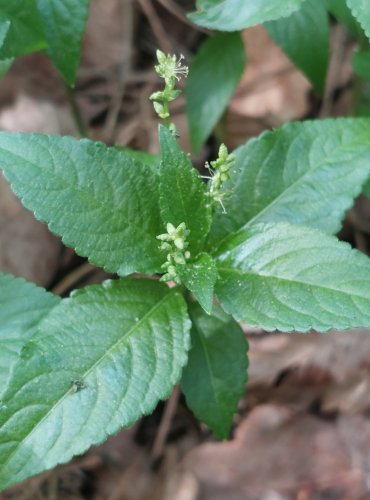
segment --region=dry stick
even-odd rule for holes
[[[121,0],[119,9],[121,21],[122,32],[123,36],[122,43],[121,62],[117,82],[117,87],[115,92],[112,97],[103,132],[103,137],[106,142],[111,144],[115,142],[117,125],[119,115],[121,108],[127,81],[131,67],[131,63],[133,36],[133,0]]]
[[[160,49],[164,52],[169,53],[173,53],[173,46],[169,41],[165,30],[157,13],[152,4],[150,0],[138,0],[141,8],[146,16],[149,23],[158,42]]]
[[[160,424],[151,452],[151,457],[154,461],[158,459],[163,453],[164,446],[171,426],[172,420],[176,411],[181,392],[179,385],[176,385],[169,399],[167,400],[162,418]]]
[[[88,137],[88,132],[85,124],[82,118],[79,107],[76,100],[75,93],[74,89],[65,84],[66,93],[68,101],[76,127],[77,131],[81,138],[85,138]]]
[[[188,20],[184,11],[181,7],[176,4],[171,0],[157,0],[158,4],[159,3],[175,17],[186,24],[190,25],[193,27],[195,26]]]
[[[332,54],[328,72],[322,105],[318,117],[323,118],[331,116],[333,105],[334,104],[333,97],[334,91],[338,84],[343,63],[344,54],[345,54],[346,45],[348,38],[347,33],[344,27],[340,25],[337,25],[334,30],[334,34],[332,42]]]
[[[63,279],[53,287],[52,291],[54,294],[62,296],[69,290],[78,282],[82,279],[88,276],[97,270],[97,268],[90,264],[91,263],[86,262],[70,273]]]
[[[138,456],[140,457],[135,458],[133,462],[123,472],[123,474],[120,478],[107,499],[108,500],[122,500],[129,497],[126,495],[128,487],[134,483],[136,478],[141,474],[141,470],[143,466],[143,460],[142,456]]]
[[[59,479],[56,471],[53,471],[50,476],[48,480],[48,492],[47,499],[45,500],[58,500],[58,493]]]
[[[209,34],[210,31],[200,26],[193,24],[186,16],[185,11],[171,0],[157,0],[158,4],[159,3],[175,17],[185,24],[192,27],[192,29],[203,32]]]

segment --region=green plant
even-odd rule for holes
[[[158,114],[166,123],[159,128],[160,163],[147,162],[147,157],[87,140],[31,134],[0,133],[0,166],[22,203],[78,253],[96,265],[116,274],[119,278],[73,292],[69,298],[61,299],[19,278],[0,274],[0,489],[66,461],[153,410],[159,400],[167,398],[175,384],[180,382],[190,409],[221,438],[226,438],[246,381],[247,344],[238,320],[269,330],[301,331],[370,326],[370,259],[333,236],[340,229],[342,219],[370,176],[370,120],[362,118],[315,121],[287,124],[280,129],[262,134],[231,153],[221,144],[218,157],[207,166],[210,174],[206,184],[176,141],[177,132],[170,118],[170,102],[179,95],[175,80],[188,71],[177,58],[158,52],[157,74],[165,80],[165,89],[151,96]],[[199,1],[204,10],[193,18],[209,27],[235,30],[255,23],[275,20],[311,5],[311,0],[262,0],[251,3],[244,0]],[[229,42],[240,50],[239,34],[224,38],[222,33],[209,42],[212,51]],[[193,136],[197,148],[206,139],[220,113],[216,112],[205,134]],[[224,107],[237,81],[235,73],[227,91],[220,89]],[[238,51],[238,72],[244,60]],[[148,276],[130,277],[133,272]],[[172,288],[160,281],[172,281]]]
[[[73,0],[29,0],[25,2],[21,0],[0,0],[0,74],[5,72],[11,65],[15,57],[43,49],[51,59],[54,65],[69,85],[74,83],[80,55],[80,43],[85,27],[89,3],[89,0],[81,0],[77,2]]]

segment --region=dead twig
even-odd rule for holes
[[[166,32],[156,11],[153,6],[152,2],[149,0],[139,0],[139,4],[149,23],[158,42],[160,49],[164,52],[169,53],[173,53],[173,47],[167,36]]]
[[[87,262],[86,262],[70,273],[58,283],[53,287],[52,292],[57,295],[63,296],[77,283],[83,279],[87,277],[93,273],[98,270],[94,266]]]
[[[192,23],[187,17],[185,11],[178,5],[172,0],[155,0],[162,6],[175,17],[186,25],[191,26],[195,30],[208,34],[211,33],[207,29]]]
[[[319,115],[320,118],[331,116],[334,103],[334,92],[340,80],[340,76],[342,68],[348,36],[345,28],[338,24],[334,29],[334,33],[332,41],[332,54],[329,66],[323,100]]]
[[[121,108],[127,82],[131,69],[131,63],[133,36],[133,0],[121,0],[120,7],[120,13],[123,37],[122,42],[121,64],[118,70],[117,86],[115,91],[112,96],[111,102],[108,111],[104,127],[103,134],[104,141],[109,144],[114,144],[116,137],[117,124]]]
[[[65,85],[66,94],[67,98],[72,114],[75,124],[78,133],[81,138],[85,138],[88,137],[88,133],[87,128],[82,118],[75,94],[75,90],[67,85]]]
[[[151,452],[151,457],[153,461],[157,460],[163,453],[165,443],[171,426],[172,420],[176,411],[181,392],[180,387],[176,385],[169,399],[167,400],[164,411],[161,421]]]

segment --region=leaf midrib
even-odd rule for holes
[[[307,177],[328,164],[329,155],[327,155],[326,159],[319,163],[314,167],[306,171],[302,176],[297,179],[291,184],[283,191],[268,205],[263,208],[259,213],[255,215],[248,221],[243,225],[238,228],[238,230],[246,228],[256,223],[256,220],[260,217],[267,211],[272,208],[288,193],[301,183],[306,180],[306,176]],[[354,147],[357,145],[362,143],[363,139],[370,136],[369,132],[368,132],[360,137],[357,137],[355,141],[347,143],[346,145],[335,149],[336,152],[341,151],[349,147]]]
[[[326,159],[312,168],[306,171],[304,174],[291,184],[267,205],[250,219],[243,224],[237,226],[233,231],[233,233],[247,229],[254,225],[258,223],[258,219],[263,216],[263,214],[271,209],[294,188],[294,189],[306,180],[306,177],[313,174],[314,172],[328,164],[328,159],[329,155],[327,155]],[[346,148],[350,147],[354,147],[358,144],[361,144],[366,137],[370,137],[370,133],[368,132],[365,133],[359,137],[356,137],[356,140],[349,142],[344,146],[340,148],[336,148],[336,152],[341,151]],[[224,237],[220,239],[213,253],[225,243],[230,236],[230,234],[224,235]],[[341,208],[341,213],[344,212]],[[233,207],[233,211],[236,209]]]
[[[336,288],[330,288],[326,286],[321,284],[317,284],[304,281],[294,280],[293,279],[284,277],[257,272],[246,271],[239,269],[235,267],[224,267],[218,266],[219,271],[232,273],[242,275],[243,277],[249,275],[263,278],[267,278],[271,279],[300,285],[304,285],[337,293],[342,294],[348,297],[353,297],[369,301],[370,303],[370,298],[367,298],[361,295],[355,293],[351,293],[340,290]]]
[[[176,292],[176,288],[171,290],[158,302],[136,323],[133,326],[126,334],[118,339],[84,374],[81,378],[85,379],[99,364],[105,360],[116,347],[134,333],[134,331],[146,321],[151,314],[152,314]],[[32,429],[17,445],[7,457],[3,465],[9,462],[9,461],[23,443],[32,436],[32,435],[53,412],[67,397],[71,395],[70,387],[56,402],[39,422]],[[1,424],[4,425],[8,420],[8,419]],[[8,417],[11,418],[12,414]],[[18,390],[15,395],[19,392]]]
[[[201,330],[201,329],[198,324],[197,318],[192,315],[191,315],[193,322],[194,327],[200,340],[201,346],[204,353],[209,374],[210,374],[210,380],[213,393],[213,398],[217,406],[220,407],[220,404],[219,399],[217,396],[217,392],[215,389],[214,379],[213,375],[213,371],[208,353]]]
[[[211,23],[215,23],[218,19],[223,18],[229,19],[229,12],[230,6],[228,5],[226,0],[223,0],[222,4],[218,5],[208,5],[208,12],[201,11],[198,13],[193,13],[196,15],[195,20],[199,17],[202,18],[207,15]],[[246,14],[242,17],[242,21],[238,21],[244,23],[252,18],[254,24],[256,23],[255,19],[260,19],[261,14],[258,10],[251,15],[250,12]],[[278,14],[274,14],[274,18],[278,19],[280,17],[287,17],[294,12],[294,7],[297,11],[301,5],[306,0],[301,0],[301,2],[295,2],[297,8],[293,5],[293,9],[292,13],[290,8],[287,15],[285,12],[284,16],[279,16]],[[263,13],[263,15],[270,15],[275,12],[276,12],[276,8],[273,6],[269,8],[265,6]],[[258,23],[260,24],[260,20]]]

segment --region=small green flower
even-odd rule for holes
[[[159,50],[156,52],[158,63],[155,67],[156,72],[165,82],[165,88],[161,91],[157,91],[151,94],[150,98],[153,102],[154,110],[161,119],[169,121],[168,120],[170,116],[169,107],[169,103],[175,99],[181,94],[181,90],[175,88],[176,82],[180,80],[181,76],[187,77],[188,73],[188,67],[182,64],[183,58],[182,54],[179,59],[174,55],[167,55]],[[167,122],[167,126],[173,125],[168,123]]]
[[[166,228],[167,232],[157,236],[157,239],[161,241],[159,248],[162,250],[167,252],[166,262],[160,267],[167,272],[161,277],[161,281],[174,281],[179,284],[181,282],[177,272],[176,265],[185,265],[187,260],[191,257],[190,251],[185,250],[188,246],[187,238],[190,233],[187,229],[185,223],[181,223],[177,228],[171,223],[167,223]]]
[[[187,77],[188,73],[188,67],[181,64],[185,56],[181,55],[178,60],[176,55],[165,55],[162,51],[158,50],[156,52],[157,59],[159,64],[155,66],[155,70],[158,75],[165,80],[166,85],[170,84],[172,87],[174,78],[179,81],[182,76]]]
[[[211,161],[210,164],[206,163],[206,167],[209,171],[211,175],[209,186],[209,195],[214,203],[218,203],[222,206],[224,213],[227,213],[223,204],[223,199],[227,196],[228,192],[222,190],[224,183],[230,179],[230,171],[235,162],[235,154],[229,154],[227,147],[222,143],[219,149],[218,157],[215,161]]]

